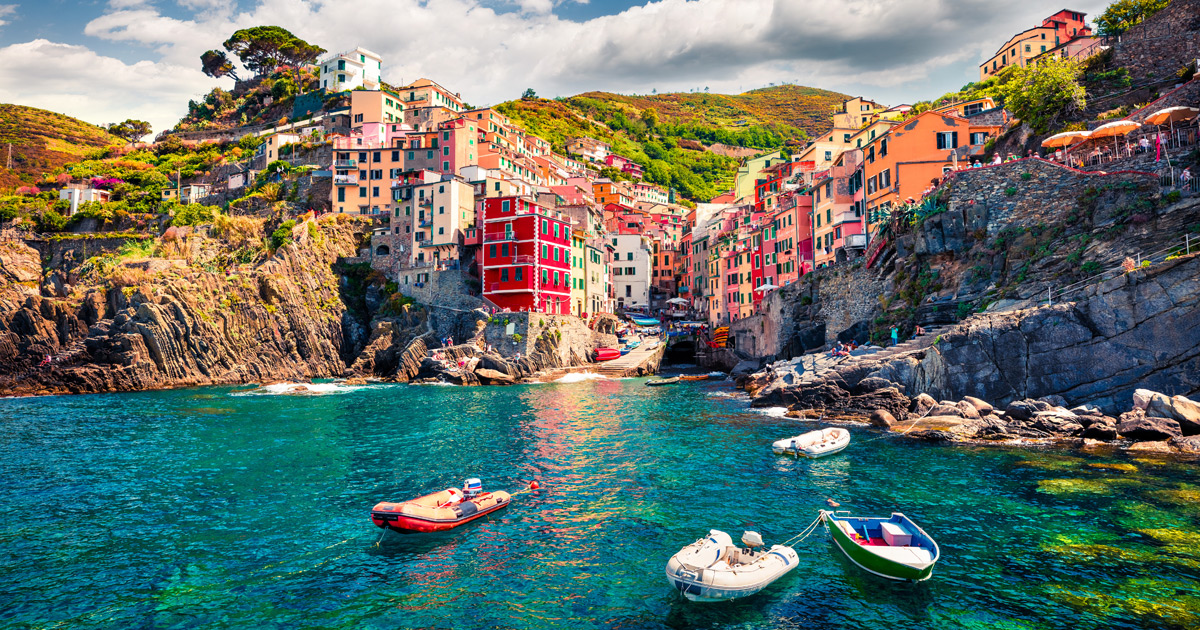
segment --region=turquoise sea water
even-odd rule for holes
[[[702,382],[648,389],[641,379],[504,387],[375,386],[319,396],[260,395],[235,387],[127,394],[0,400],[0,628],[1096,628],[1197,627],[1200,623],[1200,477],[1194,464],[1072,453],[933,445],[854,428],[855,442],[841,455],[815,462],[774,456],[768,444],[814,425],[753,410],[725,383]],[[744,529],[758,530],[769,543],[784,541],[810,523],[829,497],[856,513],[879,515],[903,510],[939,541],[943,556],[931,580],[917,585],[893,583],[866,574],[841,557],[823,530],[797,546],[800,567],[755,597],[715,605],[687,602],[668,586],[663,569],[669,556],[715,527],[738,539]],[[467,476],[481,477],[487,489],[518,489],[537,479],[545,489],[519,495],[505,511],[446,534],[379,537],[367,514],[378,500],[410,498],[459,483]]]

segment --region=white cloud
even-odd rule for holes
[[[932,97],[977,77],[976,65],[1009,35],[1036,24],[1048,13],[1043,2],[1019,0],[998,4],[993,0],[657,0],[580,23],[556,17],[552,9],[565,0],[505,0],[518,11],[496,13],[482,0],[357,0],[351,12],[342,3],[323,0],[262,0],[241,11],[229,0],[177,0],[177,5],[194,10],[189,19],[174,18],[139,0],[111,0],[109,10],[87,24],[84,34],[128,46],[151,60],[117,67],[118,76],[159,76],[170,87],[143,86],[121,101],[156,112],[159,121],[181,114],[187,100],[219,84],[199,73],[199,54],[222,43],[235,29],[274,23],[334,52],[361,45],[384,55],[384,78],[395,85],[426,76],[460,92],[472,105],[492,104],[518,96],[528,86],[545,96],[569,95],[593,89],[643,93],[709,87],[715,92],[732,92],[787,81],[897,101]],[[21,68],[52,78],[65,62],[47,57],[20,61]],[[1080,0],[1077,10],[1100,10],[1103,0]],[[71,84],[71,98],[84,98],[92,88]],[[49,99],[55,86],[45,85],[40,95]],[[175,102],[165,102],[166,94],[182,93]],[[0,85],[0,94],[18,89]]]
[[[196,69],[146,61],[128,64],[114,58],[102,56],[85,47],[39,39],[0,48],[0,101],[33,106],[67,114],[95,124],[101,124],[135,118],[149,121],[156,132],[172,126],[186,111],[188,99],[199,97],[210,89],[214,81]]]
[[[12,16],[16,14],[17,5],[13,4],[14,5],[0,5],[0,27],[1,27],[10,23],[8,20],[4,19]]]

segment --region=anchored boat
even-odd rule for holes
[[[837,453],[845,449],[850,442],[851,436],[848,430],[841,428],[828,428],[810,432],[797,436],[773,442],[772,449],[777,454],[789,453],[810,458],[819,458]]]
[[[680,381],[680,377],[676,376],[671,378],[655,379],[646,381],[646,386],[661,386],[678,383]]]
[[[736,547],[728,533],[711,529],[707,536],[685,547],[669,559],[666,568],[668,582],[690,600],[706,602],[728,600],[757,593],[797,566],[799,557],[791,547],[776,544],[766,551],[759,549],[765,545],[757,532],[746,531],[741,540],[747,546],[742,549]]]
[[[684,381],[703,381],[709,378],[709,374],[700,374],[698,375],[683,375],[679,378]]]
[[[893,580],[918,582],[929,578],[940,555],[939,549],[935,541],[909,518],[900,513],[893,513],[889,518],[867,517],[853,517],[842,511],[836,513],[822,510],[820,515],[838,548],[856,565],[873,574]]]
[[[464,483],[465,492],[456,488],[452,488],[400,503],[382,502],[372,508],[371,519],[377,527],[403,532],[432,532],[453,529],[505,507],[509,504],[511,496],[508,492],[500,491],[483,493],[480,480],[472,478]]]

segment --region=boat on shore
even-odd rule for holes
[[[940,551],[935,541],[910,519],[901,513],[894,513],[889,517],[854,517],[843,511],[833,512],[821,509],[820,517],[830,532],[836,546],[856,565],[870,573],[892,580],[918,582],[929,578],[940,555]]]
[[[709,378],[709,374],[700,374],[698,375],[683,375],[679,378],[684,381],[703,381]]]
[[[739,549],[727,533],[711,529],[708,535],[685,547],[669,559],[666,568],[666,576],[669,583],[691,601],[709,602],[722,601],[753,595],[770,585],[798,565],[798,556],[792,547],[777,544],[766,550],[760,549],[764,544],[759,533],[748,531],[743,534],[742,541],[747,547]]]
[[[479,479],[468,479],[464,485],[466,492],[454,487],[404,502],[380,502],[371,509],[371,521],[380,528],[408,533],[446,531],[463,525],[506,507],[511,499],[511,495],[504,491],[482,493]]]
[[[817,458],[832,455],[842,451],[849,445],[851,438],[850,432],[843,428],[828,428],[820,430],[812,431],[801,435],[776,441],[772,445],[773,451],[777,454],[792,454],[812,458]]]
[[[646,381],[646,386],[661,386],[673,384],[680,382],[680,377],[670,377],[672,378],[658,379],[654,379]]]
[[[594,350],[593,355],[594,360],[598,362],[613,360],[619,358],[621,354],[620,350],[613,348],[598,348]]]

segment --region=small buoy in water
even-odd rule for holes
[[[830,498],[826,500],[826,504],[830,507],[840,507],[839,503]]]
[[[535,490],[539,489],[540,485],[536,481],[532,481],[530,485],[530,489]]]

